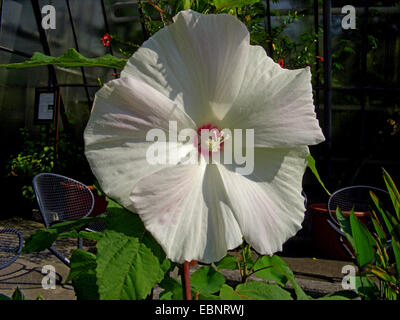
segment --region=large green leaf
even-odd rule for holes
[[[107,210],[108,214],[105,222],[105,229],[117,231],[127,236],[139,238],[142,243],[148,247],[157,258],[162,268],[166,272],[171,266],[171,262],[166,256],[162,248],[155,240],[150,233],[146,230],[142,221],[138,215],[125,209],[116,202],[109,198],[108,199],[108,203]]]
[[[308,166],[314,175],[317,179],[321,186],[322,186],[329,196],[331,196],[331,194],[325,186],[321,179],[316,167],[316,163],[314,158],[313,158],[311,154],[309,154],[308,161]]]
[[[105,223],[105,230],[103,236],[99,241],[97,245],[97,282],[101,299],[143,299],[148,295],[155,284],[160,282],[164,277],[166,271],[171,267],[171,263],[166,257],[164,252],[160,246],[146,229],[138,215],[126,210],[117,203],[110,199],[107,209],[108,214]]]
[[[194,272],[190,277],[191,287],[205,294],[211,294],[219,291],[221,287],[226,281],[225,277],[220,273],[210,266],[204,266]]]
[[[45,55],[39,52],[35,52],[31,58],[23,62],[10,64],[0,64],[0,67],[5,67],[9,69],[16,69],[41,66],[52,65],[69,68],[76,67],[103,67],[119,69],[123,69],[127,61],[126,59],[118,58],[108,54],[102,57],[93,58],[89,58],[85,57],[79,53],[74,49],[70,48],[62,56],[58,57],[54,57]]]
[[[253,281],[242,284],[239,284],[234,290],[230,287],[226,285],[222,286],[220,293],[220,298],[223,300],[293,300],[289,292],[283,289],[279,286],[274,284],[268,284],[261,282]]]
[[[352,233],[352,237],[354,241],[354,249],[356,253],[358,263],[361,268],[373,261],[375,254],[374,245],[376,244],[375,241],[365,226],[365,225],[358,221],[354,213],[354,210],[351,210],[350,215],[350,222]]]
[[[67,282],[78,278],[82,273],[86,273],[90,269],[94,270],[95,269],[97,265],[96,261],[96,257],[93,253],[79,249],[76,249],[72,254],[70,261],[70,272],[66,281]]]
[[[96,270],[97,263],[96,262],[96,256],[92,253],[82,250],[78,249],[73,252],[71,259],[71,267],[69,275],[66,282],[73,280],[72,281],[74,288],[75,294],[78,300],[99,300],[99,295],[97,283]]]
[[[164,272],[157,258],[150,249],[144,244],[140,238],[129,236],[113,230],[105,230],[103,238],[97,243],[97,282],[99,289],[100,298],[107,300],[128,300],[143,299],[148,295],[155,284],[161,281],[164,276]]]

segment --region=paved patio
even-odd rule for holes
[[[24,295],[30,299],[36,299],[39,295],[46,300],[72,300],[76,299],[72,286],[64,283],[69,273],[69,268],[62,263],[53,255],[48,251],[30,254],[21,254],[16,262],[4,269],[0,270],[0,293],[10,296],[17,287],[20,288]],[[352,263],[345,261],[340,261],[323,259],[312,257],[288,257],[282,256],[294,273],[298,282],[307,293],[313,296],[318,296],[337,291],[342,290],[341,283],[343,276],[341,272],[343,266]],[[0,222],[0,227],[13,227],[19,230],[25,239],[37,229],[43,228],[43,224],[36,221],[14,218]],[[44,265],[51,265],[55,267],[56,273],[56,289],[52,289],[44,290],[41,284],[44,276],[41,272]],[[68,257],[76,247],[76,241],[73,239],[56,240],[55,248]],[[230,280],[239,280],[239,274],[236,272],[224,271],[225,276]],[[291,241],[296,243],[298,247],[306,247],[311,244],[295,238]],[[160,288],[154,291],[155,299],[160,294]],[[306,248],[300,248],[299,251],[307,251]]]

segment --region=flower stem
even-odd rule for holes
[[[189,266],[189,262],[187,261],[185,261],[183,265],[183,267],[184,287],[185,299],[188,300],[192,300],[191,294],[190,279]]]

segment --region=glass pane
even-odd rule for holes
[[[17,50],[31,54],[36,51],[42,52],[42,47],[40,42],[39,35],[30,0],[20,0],[16,1],[12,0],[4,0],[3,7],[0,36],[0,45]]]

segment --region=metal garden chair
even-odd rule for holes
[[[327,221],[330,226],[338,233],[339,241],[351,258],[355,258],[353,253],[344,241],[344,234],[340,228],[339,224],[336,218],[336,208],[339,207],[343,213],[343,211],[349,211],[354,207],[354,211],[365,212],[370,212],[371,208],[375,208],[370,195],[371,190],[378,198],[383,203],[388,200],[389,193],[386,191],[375,187],[363,185],[357,185],[343,188],[336,191],[332,194],[328,201],[328,212],[330,216],[330,220]],[[366,227],[373,231],[372,220],[370,218],[365,219]]]
[[[0,230],[0,270],[10,265],[15,261],[16,261],[18,257],[22,250],[23,240],[20,232],[13,228],[4,228]]]
[[[33,187],[41,215],[46,228],[50,228],[54,224],[70,220],[74,220],[86,217],[90,215],[94,207],[94,197],[91,191],[85,184],[70,178],[61,175],[50,173],[43,173],[36,175],[33,179]],[[69,266],[71,262],[54,248],[50,246],[49,250],[64,263]],[[92,227],[88,226],[88,231],[102,231],[102,224],[97,224]],[[78,239],[78,248],[82,248],[82,239]]]

